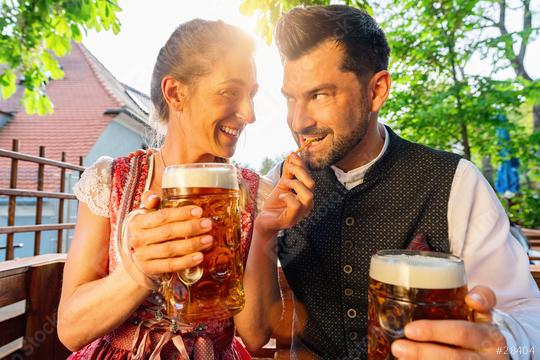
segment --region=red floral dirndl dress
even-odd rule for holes
[[[71,355],[68,359],[73,360],[86,359],[84,360],[165,359],[185,360],[186,355],[191,359],[240,360],[248,360],[252,358],[234,334],[234,325],[233,318],[223,320],[207,321],[203,324],[195,324],[191,329],[182,329],[180,338],[168,330],[167,326],[161,325],[149,327],[144,325],[159,323],[156,315],[160,308],[158,304],[162,303],[161,295],[153,292],[128,320],[110,333],[94,341]],[[121,260],[117,245],[123,222],[129,212],[139,207],[149,174],[151,153],[139,151],[113,161],[112,168],[112,180],[109,210],[111,232],[109,244],[109,274]],[[239,176],[247,186],[250,194],[247,206],[241,217],[241,245],[245,267],[251,239],[256,206],[255,201],[259,184],[259,178],[257,174],[247,169],[239,168]],[[180,340],[181,346],[177,345]]]

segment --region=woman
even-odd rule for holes
[[[217,21],[206,21],[197,19],[179,26],[159,53],[153,73],[151,87],[151,99],[155,108],[157,127],[165,137],[161,149],[135,152],[126,157],[114,160],[104,157],[87,169],[76,186],[75,193],[80,201],[77,224],[65,268],[58,324],[59,337],[68,348],[75,352],[70,359],[114,359],[181,358],[181,352],[195,359],[249,359],[249,354],[234,337],[234,319],[207,322],[204,331],[188,331],[182,334],[184,349],[171,339],[171,334],[164,330],[142,326],[143,321],[155,316],[159,295],[140,285],[130,277],[120,261],[117,245],[123,223],[129,212],[143,205],[149,208],[155,207],[161,193],[161,176],[166,165],[202,162],[224,162],[233,155],[238,138],[246,125],[254,122],[253,101],[257,88],[252,39],[236,27]],[[130,217],[128,237],[136,261],[145,274],[154,275],[186,269],[200,264],[213,239],[206,235],[212,225],[210,219],[201,218],[201,209],[193,205],[175,209],[158,210]],[[313,185],[298,156],[292,155],[286,167],[286,175],[274,189],[249,170],[239,169],[247,199],[242,216],[242,247],[247,252],[252,238],[273,238],[278,230],[295,225],[312,207],[311,189]],[[243,312],[236,317],[246,344],[254,348],[261,345],[248,332],[257,320],[251,321],[251,314]],[[246,309],[253,311],[250,289],[258,289],[258,277],[249,265],[245,275]],[[280,299],[275,284],[271,284],[271,300]]]

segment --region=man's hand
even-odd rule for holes
[[[307,216],[313,207],[313,190],[316,184],[307,171],[303,161],[297,154],[292,153],[285,162],[281,179],[265,201],[264,206],[259,213],[255,222],[256,227],[260,231],[268,233],[276,233],[280,230],[289,228],[295,225],[301,220]]]
[[[420,320],[412,322],[406,326],[404,330],[407,340],[396,340],[392,345],[392,354],[399,359],[435,359],[439,360],[448,359],[504,359],[508,358],[504,350],[506,346],[505,338],[495,325],[490,324],[491,318],[490,313],[496,303],[496,297],[491,289],[481,286],[477,286],[469,292],[465,300],[467,304],[475,313],[474,322],[458,320]]]

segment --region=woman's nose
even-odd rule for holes
[[[250,124],[254,123],[256,119],[255,116],[253,100],[251,100],[253,99],[243,100],[239,107],[237,112],[236,113],[237,118],[241,119],[242,121],[247,123]]]

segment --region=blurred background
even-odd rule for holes
[[[4,1],[1,5],[0,30],[0,149],[15,150],[13,140],[18,140],[16,151],[36,156],[87,166],[103,155],[118,156],[152,145],[153,135],[148,126],[150,77],[158,51],[177,25],[194,18],[219,19],[241,27],[253,35],[257,43],[256,59],[260,89],[255,99],[257,122],[245,129],[233,161],[264,174],[295,147],[286,122],[286,103],[280,92],[282,77],[280,58],[272,38],[273,28],[281,14],[298,5],[340,3],[362,8],[374,16],[386,33],[392,49],[390,69],[393,80],[391,95],[379,117],[405,138],[433,147],[458,153],[476,164],[496,190],[512,221],[527,228],[540,228],[540,39],[540,0],[463,0],[417,1],[409,0],[359,1],[239,0],[165,1],[70,0],[66,1]],[[40,186],[38,166],[21,162],[17,172],[16,188],[58,191],[61,176],[65,181],[67,192],[78,178],[78,171],[68,171],[64,174],[46,166]],[[9,224],[9,196],[0,195],[0,226],[35,224],[38,199],[29,197],[16,198],[17,213]],[[60,207],[64,207],[62,222],[74,222],[76,214],[75,201],[42,198],[40,223],[56,223]],[[38,252],[44,253],[67,250],[71,233],[66,229],[67,243],[59,244],[55,231],[43,231]],[[13,256],[24,257],[36,252],[31,233],[12,233],[15,248]],[[0,156],[0,188],[9,188],[12,162]],[[0,248],[5,248],[8,234],[0,234]]]

